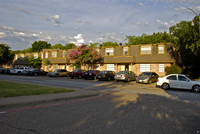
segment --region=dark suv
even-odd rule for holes
[[[99,81],[104,80],[106,80],[111,81],[109,80],[114,80],[114,78],[115,72],[113,71],[101,71],[101,72],[97,74],[96,79],[101,80]]]
[[[73,79],[76,78],[81,79],[83,77],[84,71],[85,70],[79,69],[77,70],[75,70],[71,72],[69,76]]]
[[[95,80],[96,79],[96,75],[101,71],[98,70],[89,70],[85,72],[84,73],[83,77],[86,79],[94,79]]]

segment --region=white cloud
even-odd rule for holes
[[[70,36],[70,40],[71,38],[70,43],[73,43],[77,46],[79,46],[85,43],[85,41],[82,35],[83,34],[79,34],[75,36],[73,38],[71,37]]]
[[[47,20],[53,23],[55,25],[53,26],[59,27],[61,23],[60,20],[61,19],[60,15],[53,15],[55,16],[50,16],[46,17],[46,21]]]
[[[0,38],[2,38],[6,37],[6,34],[4,32],[0,32]]]
[[[97,41],[101,42],[105,42],[109,41],[114,42],[124,42],[124,37],[119,36],[115,33],[100,33],[99,38],[98,36]]]
[[[170,26],[168,22],[161,22],[161,21],[157,19],[156,22],[161,25],[160,26],[159,28],[164,30],[168,30]]]
[[[144,6],[144,3],[138,3],[139,6]]]

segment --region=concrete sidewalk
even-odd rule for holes
[[[52,94],[35,95],[27,96],[10,97],[8,98],[0,98],[0,110],[3,109],[12,107],[23,106],[33,104],[37,104],[47,102],[63,100],[67,100],[78,99],[87,97],[96,96],[100,94],[96,91],[86,90],[76,90],[73,92],[68,92]]]

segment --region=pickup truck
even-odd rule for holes
[[[22,72],[28,69],[31,69],[28,67],[21,67],[23,68],[18,68],[12,69],[10,70],[10,74],[22,74]]]

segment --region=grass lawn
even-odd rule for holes
[[[62,88],[57,88],[48,86],[44,86],[31,84],[20,83],[7,81],[0,81],[0,96],[1,98],[10,97],[19,96],[34,95],[45,94],[54,93],[67,92],[71,92],[75,90],[73,90]]]

